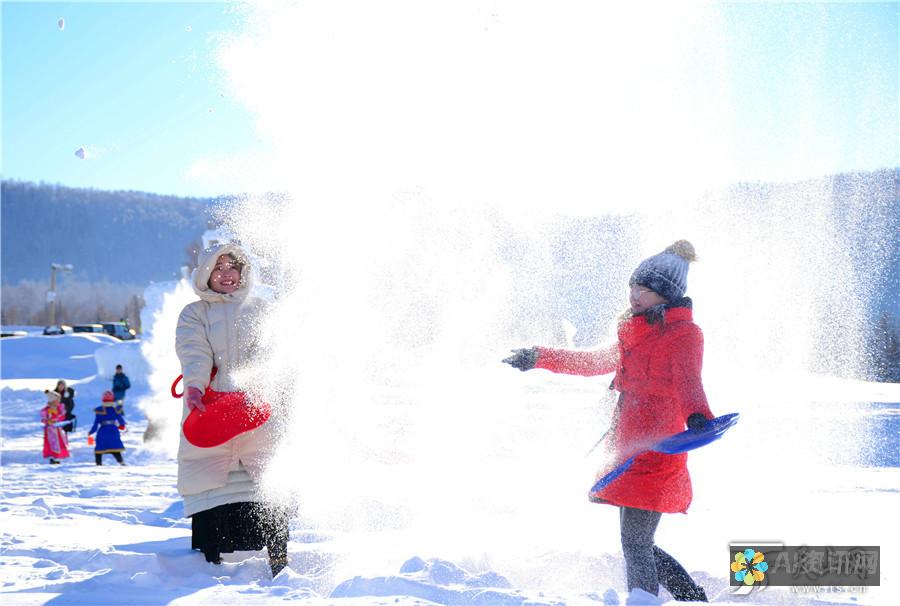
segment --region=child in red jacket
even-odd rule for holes
[[[616,465],[667,436],[684,431],[685,427],[702,428],[712,417],[701,381],[703,338],[699,327],[692,320],[692,301],[686,296],[688,264],[695,260],[694,247],[682,239],[660,253],[642,261],[630,278],[630,308],[619,321],[617,343],[608,348],[595,351],[575,351],[536,347],[516,350],[505,362],[521,370],[541,368],[560,373],[592,376],[616,372],[612,387],[620,393],[607,438]],[[661,583],[678,601],[707,601],[704,590],[696,584],[678,562],[654,544],[654,535],[662,513],[686,512],[692,498],[691,483],[686,464],[687,454],[672,455],[645,451],[637,455],[631,467],[609,485],[590,496],[592,501],[620,507],[621,536],[629,592],[639,588],[655,596]]]

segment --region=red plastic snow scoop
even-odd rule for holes
[[[267,421],[271,415],[271,406],[264,402],[258,403],[250,402],[244,392],[218,392],[207,387],[201,399],[206,408],[205,412],[193,409],[183,423],[182,430],[187,440],[193,445],[204,448],[208,448],[220,445],[241,434],[259,427]],[[179,375],[172,384],[171,393],[173,397],[180,398],[184,395],[176,392],[176,386],[183,376]],[[217,371],[214,367],[210,379],[214,378]]]

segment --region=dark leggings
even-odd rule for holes
[[[625,558],[628,589],[640,588],[656,596],[661,583],[677,601],[707,601],[704,590],[698,585],[675,559],[654,544],[654,535],[662,514],[657,512],[625,507],[620,507],[621,541]]]
[[[95,461],[96,465],[102,465],[102,458],[103,454],[112,454],[115,458],[118,463],[123,464],[124,462],[121,452],[113,452],[111,453],[95,453]]]
[[[192,549],[202,550],[208,562],[221,563],[221,553],[267,548],[273,576],[279,572],[287,563],[287,545],[289,537],[289,516],[287,510],[276,506],[253,502],[240,502],[220,506],[192,515]]]

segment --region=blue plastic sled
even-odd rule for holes
[[[630,467],[638,455],[648,451],[652,451],[667,454],[680,454],[706,445],[720,438],[731,427],[736,424],[739,418],[739,413],[732,413],[720,416],[708,421],[706,428],[700,431],[688,430],[671,436],[662,440],[647,450],[634,455],[597,481],[589,492],[594,493],[604,488],[610,484]]]

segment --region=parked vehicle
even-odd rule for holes
[[[73,326],[73,331],[76,333],[101,333],[105,332],[102,324],[78,324]]]
[[[69,326],[65,325],[49,325],[44,328],[43,333],[45,335],[58,335],[69,334],[73,332],[73,328]]]
[[[102,330],[108,334],[121,340],[131,340],[136,338],[136,334],[135,330],[130,328],[126,322],[104,322],[102,325]]]

